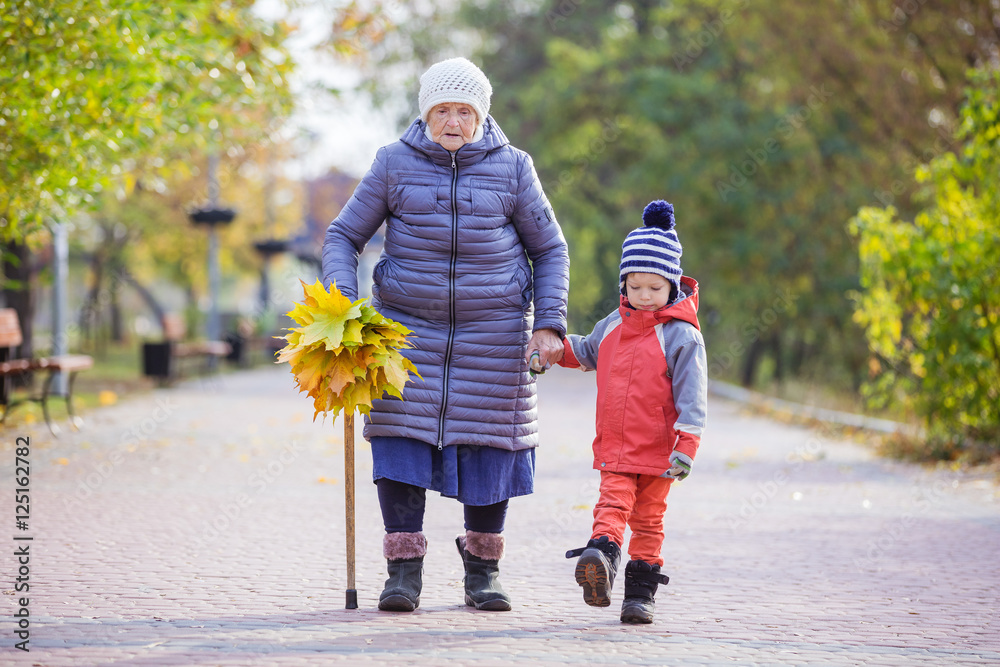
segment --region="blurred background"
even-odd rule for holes
[[[664,198],[675,204],[685,272],[701,284],[701,315],[712,379],[811,404],[920,425],[923,434],[893,443],[888,453],[911,457],[981,461],[1000,453],[1000,1],[838,0],[819,2],[724,0],[585,2],[581,0],[293,1],[161,3],[105,0],[99,3],[57,2],[7,3],[0,26],[0,210],[3,271],[2,306],[17,310],[25,338],[17,357],[71,351],[94,355],[95,370],[81,376],[81,400],[93,406],[151,386],[141,363],[142,345],[172,336],[236,342],[235,367],[269,362],[288,309],[302,294],[299,281],[316,281],[323,235],[380,147],[394,140],[416,115],[417,77],[434,61],[462,54],[480,65],[493,84],[492,114],[515,146],[529,152],[568,240],[571,254],[570,330],[583,333],[616,306],[621,242],[650,200]],[[364,281],[379,250],[376,237],[361,266]]]

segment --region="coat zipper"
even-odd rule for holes
[[[455,277],[457,262],[457,242],[458,224],[457,201],[457,166],[454,152],[451,153],[453,173],[451,187],[452,222],[451,253],[449,271],[449,331],[443,370],[443,384],[441,412],[439,418],[438,441],[438,449],[443,451],[443,443],[445,416],[448,399],[448,388],[450,372],[450,366],[456,328]]]

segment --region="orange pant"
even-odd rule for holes
[[[626,522],[633,532],[628,547],[628,553],[632,560],[641,560],[654,565],[663,565],[661,550],[664,539],[663,519],[667,505],[666,498],[673,480],[668,478],[639,474],[601,471],[600,497],[594,510],[593,539],[605,535],[619,545],[623,545]]]

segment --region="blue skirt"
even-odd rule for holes
[[[373,460],[373,481],[384,478],[439,492],[442,496],[455,498],[464,504],[476,506],[490,505],[513,497],[532,494],[535,466],[535,448],[513,451],[473,445],[448,446],[440,450],[435,446],[412,438],[396,437],[374,437],[370,440]]]

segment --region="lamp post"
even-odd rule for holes
[[[275,256],[288,250],[289,244],[287,240],[273,239],[267,239],[253,243],[255,249],[262,259],[262,264],[260,272],[261,280],[259,293],[260,307],[260,311],[262,315],[268,312],[270,308],[269,267],[271,259]]]
[[[68,244],[68,232],[66,223],[58,222],[53,222],[51,228],[53,239],[53,318],[52,341],[52,356],[68,355],[67,320],[68,309],[67,302],[68,262],[69,249]],[[65,396],[67,392],[67,381],[63,373],[56,373],[53,377],[53,394]]]
[[[219,185],[217,175],[219,159],[217,153],[209,156],[208,177],[208,203],[204,206],[190,211],[188,215],[193,224],[207,226],[209,234],[208,265],[210,306],[208,319],[206,325],[206,338],[213,341],[221,339],[221,322],[219,310],[219,302],[220,274],[218,258],[219,243],[218,238],[218,227],[229,224],[236,217],[236,211],[231,208],[224,208],[219,205]]]

